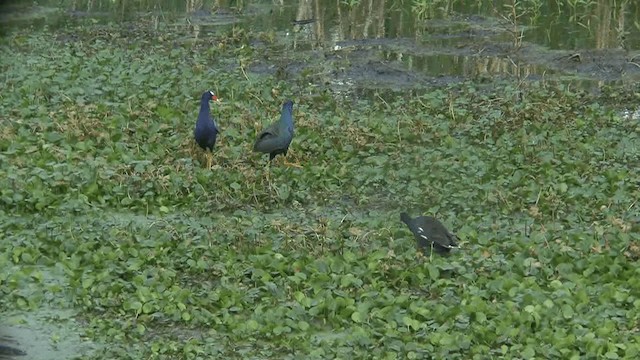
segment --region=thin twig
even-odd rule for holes
[[[242,73],[248,82],[251,83],[251,82],[246,73],[243,66],[241,65],[243,64],[240,64],[240,68]]]
[[[264,102],[256,95],[252,93],[250,93],[250,95],[257,99],[260,103],[262,105],[264,105]]]

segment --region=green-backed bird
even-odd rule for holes
[[[282,154],[286,156],[294,135],[293,105],[293,101],[287,100],[283,105],[279,121],[275,122],[261,132],[260,133],[253,147],[253,152],[268,153],[270,154],[269,161],[273,160],[277,155]],[[296,164],[287,164],[291,166]]]

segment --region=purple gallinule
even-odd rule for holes
[[[278,155],[282,154],[286,156],[294,135],[293,106],[293,101],[287,100],[282,107],[281,116],[279,121],[272,124],[261,132],[260,133],[253,147],[253,152],[270,153],[269,161],[271,161]],[[295,164],[290,164],[285,161],[285,164],[289,165],[300,166]]]
[[[207,168],[211,168],[213,160],[212,154],[216,141],[219,130],[214,119],[211,115],[209,101],[216,101],[217,97],[213,91],[206,91],[202,94],[199,114],[194,131],[194,138],[197,143],[205,152],[207,159]]]

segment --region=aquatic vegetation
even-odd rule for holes
[[[637,169],[640,153],[637,121],[622,118],[614,106],[635,96],[619,89],[604,89],[601,96],[546,82],[455,83],[412,92],[376,91],[372,97],[333,93],[314,81],[248,73],[239,59],[252,59],[264,51],[249,44],[264,36],[231,28],[194,41],[177,32],[158,34],[124,26],[104,25],[55,32],[19,30],[2,39],[0,66],[3,70],[0,122],[0,233],[4,250],[0,255],[0,307],[5,311],[29,312],[44,307],[76,309],[85,337],[107,345],[95,358],[426,358],[635,358],[640,351],[637,339],[639,311],[637,261],[640,251]],[[301,168],[271,166],[267,183],[264,158],[251,151],[263,119],[280,117],[279,104],[289,97],[296,100],[296,136],[287,156]],[[433,215],[455,230],[462,246],[446,257],[418,258],[413,236],[399,218],[401,211]],[[216,117],[225,127],[218,136],[212,169],[200,165],[192,134],[201,92],[206,87],[217,94]]]

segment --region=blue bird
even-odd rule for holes
[[[253,152],[270,153],[269,161],[273,160],[277,155],[282,154],[286,156],[294,135],[293,106],[293,101],[287,100],[282,107],[281,116],[279,121],[272,124],[261,132],[258,136],[253,148]]]
[[[209,100],[217,101],[217,97],[213,91],[206,91],[202,94],[199,114],[194,131],[194,138],[198,145],[205,151],[207,159],[207,168],[211,168],[213,159],[212,158],[212,154],[216,141],[217,135],[219,131],[214,118],[211,116]]]

